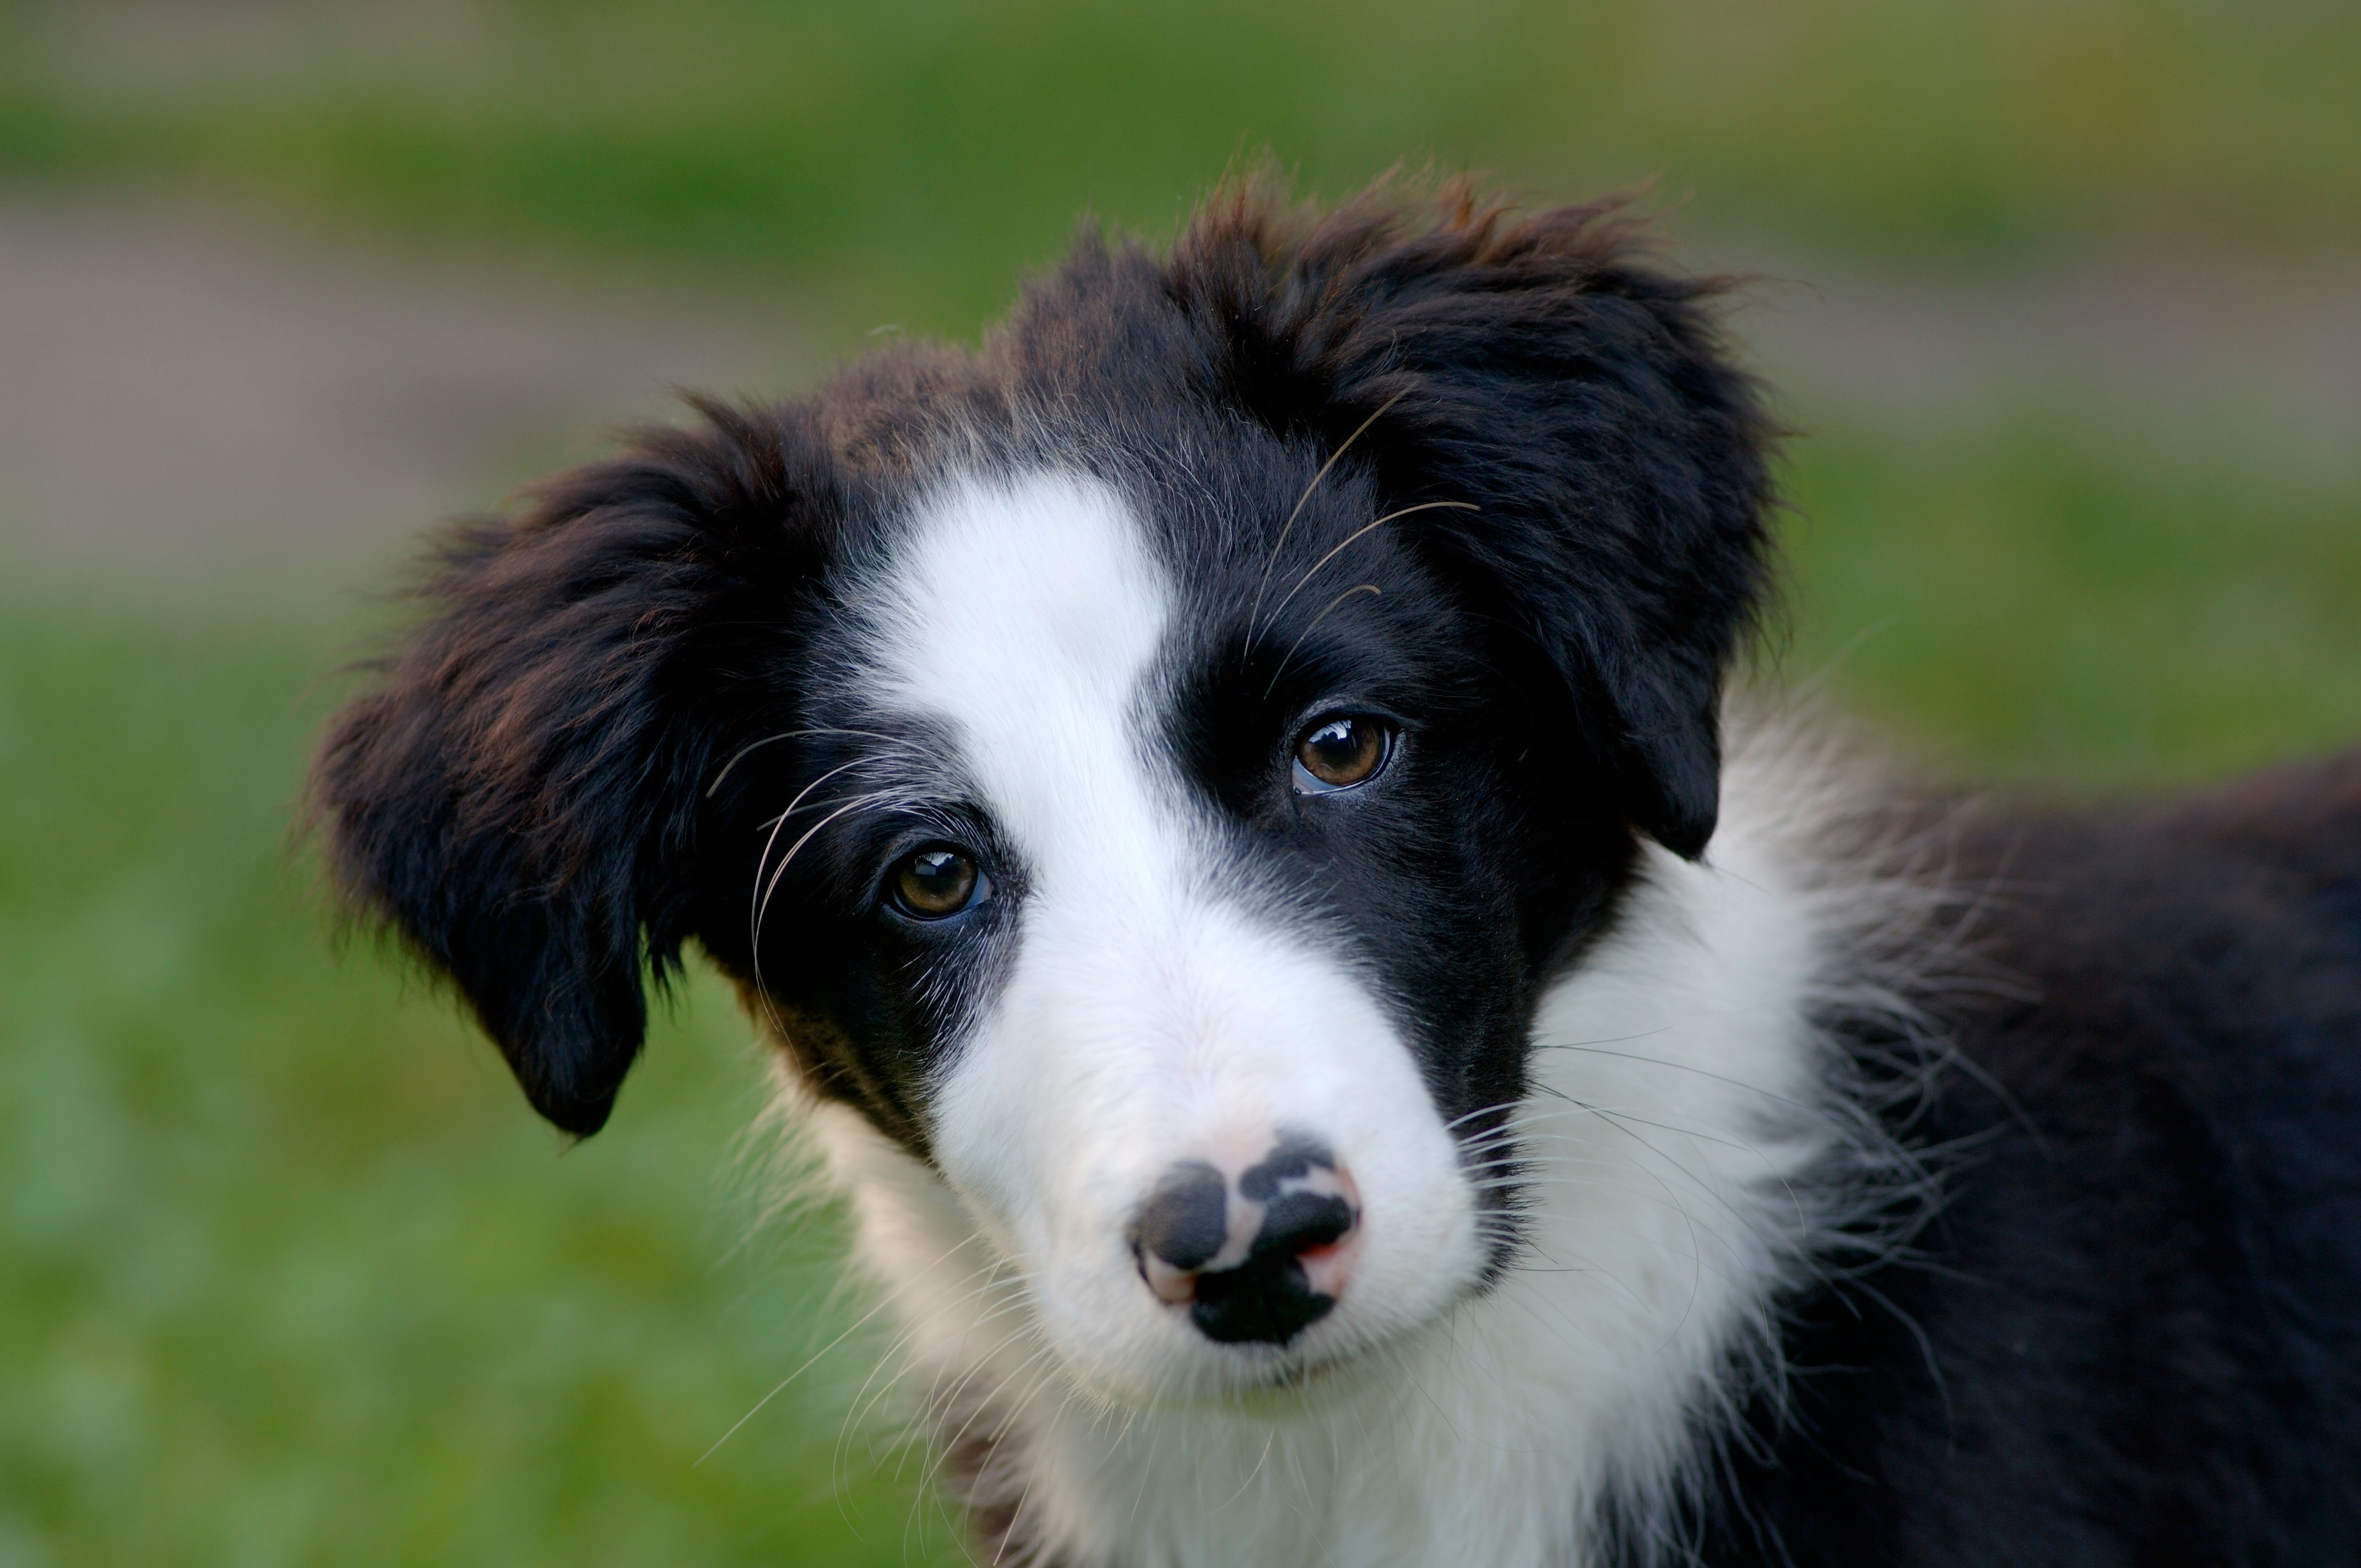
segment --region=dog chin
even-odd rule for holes
[[[1154,1343],[1123,1347],[1051,1343],[1065,1379],[1081,1392],[1115,1409],[1139,1412],[1211,1408],[1242,1414],[1290,1415],[1348,1396],[1398,1360],[1400,1353],[1416,1341],[1441,1332],[1451,1309],[1480,1288],[1472,1281],[1433,1311],[1408,1322],[1375,1327],[1334,1318],[1313,1325],[1284,1345],[1253,1343],[1220,1344],[1206,1341],[1176,1311],[1149,1336]]]

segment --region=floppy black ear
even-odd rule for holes
[[[1671,850],[1695,859],[1711,837],[1718,811],[1718,709],[1722,674],[1765,586],[1772,428],[1752,380],[1728,361],[1710,307],[1719,284],[1676,277],[1649,265],[1642,227],[1612,201],[1518,216],[1455,181],[1422,212],[1378,191],[1319,217],[1289,208],[1266,180],[1251,180],[1207,207],[1176,246],[1171,277],[1179,303],[1230,343],[1224,389],[1290,432],[1311,429],[1333,449],[1367,422],[1352,452],[1374,469],[1390,505],[1435,499],[1475,507],[1422,512],[1413,535],[1480,609],[1514,625],[1563,675],[1593,751],[1609,761],[1628,819]]]
[[[349,702],[327,727],[309,785],[335,880],[362,913],[382,919],[461,990],[544,1117],[585,1136],[602,1126],[644,1034],[643,970],[674,968],[692,918],[698,811],[717,749],[777,692],[761,675],[792,655],[788,605],[831,548],[830,485],[801,411],[747,411],[700,402],[701,427],[645,433],[624,456],[572,471],[539,487],[519,515],[464,526],[438,554],[421,594],[432,614],[381,668],[382,682]]]

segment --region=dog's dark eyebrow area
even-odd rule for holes
[[[1724,689],[1772,590],[1777,426],[1724,331],[1730,283],[1675,265],[1628,201],[1522,210],[1472,181],[1391,181],[1324,209],[1261,170],[1220,186],[1165,248],[1088,230],[973,349],[897,342],[781,402],[712,401],[450,533],[417,590],[418,617],[323,738],[310,796],[336,887],[455,985],[544,1117],[577,1137],[607,1124],[645,1035],[646,994],[698,953],[735,985],[773,1072],[775,1109],[851,1213],[860,1269],[899,1319],[888,1376],[939,1433],[934,1470],[968,1513],[980,1559],[1094,1568],[1185,1563],[1658,1568],[1685,1563],[2361,1563],[2361,752],[2113,811],[1916,786],[1795,706]]]

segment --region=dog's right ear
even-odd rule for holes
[[[1283,434],[1312,433],[1323,450],[1371,466],[1390,506],[1438,503],[1405,532],[1485,620],[1514,630],[1557,672],[1628,822],[1681,856],[1701,856],[1718,821],[1721,680],[1767,586],[1773,422],[1723,343],[1713,302],[1721,283],[1669,272],[1654,262],[1644,227],[1616,200],[1521,214],[1465,179],[1444,182],[1429,203],[1379,186],[1322,214],[1290,205],[1282,181],[1266,172],[1239,182],[1201,212],[1177,245],[1167,284],[1177,304],[1222,351],[1205,360],[1213,394],[1245,404]]]
[[[581,1136],[602,1126],[644,1034],[643,971],[673,969],[693,916],[698,814],[719,747],[775,716],[795,652],[794,602],[839,548],[836,488],[808,410],[742,410],[702,401],[700,426],[645,432],[624,455],[569,472],[536,488],[519,515],[466,525],[444,546],[420,595],[433,612],[328,726],[309,784],[333,878],[358,913],[387,923],[427,962],[455,981],[544,1117]]]

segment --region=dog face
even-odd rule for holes
[[[909,352],[853,369],[812,401],[752,411],[706,406],[704,429],[651,433],[631,455],[555,480],[523,515],[462,534],[432,590],[440,611],[330,733],[314,784],[342,877],[461,986],[545,1115],[584,1134],[602,1123],[641,1036],[642,962],[665,969],[691,936],[734,978],[815,1094],[848,1104],[937,1176],[996,1254],[1022,1271],[1038,1323],[1071,1376],[1111,1396],[1155,1399],[1284,1379],[1404,1334],[1484,1282],[1513,1247],[1517,1162],[1503,1142],[1539,992],[1610,921],[1642,834],[1694,856],[1712,830],[1719,674],[1761,572],[1763,433],[1746,383],[1719,361],[1697,287],[1648,272],[1609,212],[1572,208],[1519,223],[1452,192],[1426,225],[1375,200],[1306,221],[1248,191],[1202,215],[1170,261],[1085,245],[975,357]]]
[[[869,1074],[890,1074],[895,1125],[1032,1276],[1040,1314],[1070,1368],[1103,1388],[1215,1387],[1383,1339],[1467,1288],[1503,1239],[1493,1166],[1468,1156],[1518,1096],[1534,976],[1620,874],[1630,837],[1598,801],[1577,832],[1538,806],[1577,751],[1522,704],[1410,550],[1384,533],[1382,500],[1359,483],[1294,508],[1311,476],[1276,462],[1286,481],[1256,498],[1245,526],[1167,514],[1097,479],[1044,469],[950,480],[914,502],[878,563],[852,580],[808,757],[753,797],[787,803],[746,875],[783,915],[750,939],[765,993],[852,1045]]]

